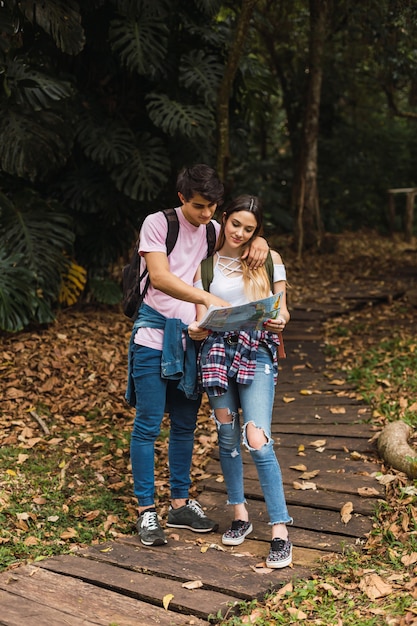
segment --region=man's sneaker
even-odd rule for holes
[[[137,529],[141,542],[146,546],[155,546],[167,544],[167,540],[164,532],[159,523],[158,517],[155,509],[147,509],[139,517],[137,521]]]
[[[266,560],[266,566],[270,568],[282,568],[287,566],[291,564],[292,560],[292,544],[289,540],[277,539],[272,539],[270,550],[268,556]]]
[[[240,545],[244,540],[247,535],[252,532],[253,528],[252,524],[250,522],[239,520],[234,520],[232,523],[230,528],[223,534],[222,539],[222,543],[225,545],[229,545],[233,546]]]
[[[187,500],[186,505],[176,509],[170,507],[168,514],[168,518],[167,527],[182,528],[191,530],[195,532],[203,533],[213,531],[218,528],[218,524],[207,517],[199,504],[196,500]]]

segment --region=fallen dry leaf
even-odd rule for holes
[[[163,606],[165,610],[168,610],[169,605],[174,596],[173,594],[166,594],[163,598]]]
[[[417,562],[417,552],[412,552],[411,554],[403,555],[405,556],[401,557],[401,562],[407,567]]]
[[[346,411],[345,407],[331,407],[330,410],[331,413],[334,414],[345,414],[346,412]]]
[[[378,496],[379,494],[378,490],[372,487],[359,487],[357,491],[359,495],[365,497]]]
[[[297,481],[293,481],[293,488],[297,490],[317,490],[317,486],[315,483],[311,482],[305,482],[301,483]]]
[[[182,587],[187,589],[190,590],[201,588],[203,585],[202,581],[200,580],[196,580],[192,581],[189,581],[182,584]]]
[[[374,573],[370,573],[372,574],[367,574],[362,577],[359,584],[360,589],[372,600],[382,597],[384,597],[391,594],[393,590],[392,586],[388,584],[378,575]]]
[[[294,401],[296,399],[293,397],[288,397],[284,396],[282,399],[284,403],[290,403]]]
[[[300,465],[290,466],[290,469],[293,469],[299,471],[304,472],[308,469],[307,468],[304,464],[298,464]]]
[[[346,524],[349,522],[352,517],[353,505],[351,501],[345,503],[342,507],[340,511],[341,517],[342,522]]]
[[[309,445],[317,448],[325,446],[327,442],[325,441],[327,440],[320,439],[322,440],[317,440],[310,443]]]

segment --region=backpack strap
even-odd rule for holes
[[[207,257],[212,257],[215,248],[217,236],[216,238],[216,231],[214,225],[212,221],[210,221],[206,226],[207,250],[208,248]]]
[[[214,274],[213,265],[213,256],[210,256],[202,261],[200,266],[201,270],[201,278],[204,290],[208,292],[211,283],[213,279],[213,272]]]
[[[167,257],[170,254],[175,246],[178,237],[179,231],[179,222],[177,214],[174,208],[169,208],[162,211],[167,221],[167,232],[166,239]]]

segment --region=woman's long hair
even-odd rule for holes
[[[252,213],[256,220],[256,227],[250,239],[245,245],[245,250],[257,236],[262,234],[263,218],[262,207],[259,200],[256,196],[246,195],[241,195],[232,201],[224,211],[221,221],[221,226],[216,247],[216,252],[225,244],[225,236],[224,232],[226,223],[234,213],[244,211]],[[270,282],[264,265],[256,270],[248,268],[246,259],[241,260],[243,276],[244,291],[249,300],[252,301],[267,297],[270,293]]]

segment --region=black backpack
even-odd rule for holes
[[[122,306],[124,314],[131,319],[135,320],[137,316],[139,308],[149,287],[150,281],[147,268],[140,272],[141,259],[139,252],[140,235],[139,234],[130,263],[123,268],[122,279],[122,285],[123,293]],[[179,230],[179,223],[177,214],[174,208],[170,208],[162,211],[167,221],[168,226],[166,239],[167,257],[171,253],[177,241]],[[216,232],[213,224],[210,220],[206,227],[206,231],[208,251],[207,256],[212,256],[216,241]],[[140,290],[140,285],[145,276],[147,276],[142,292]]]

